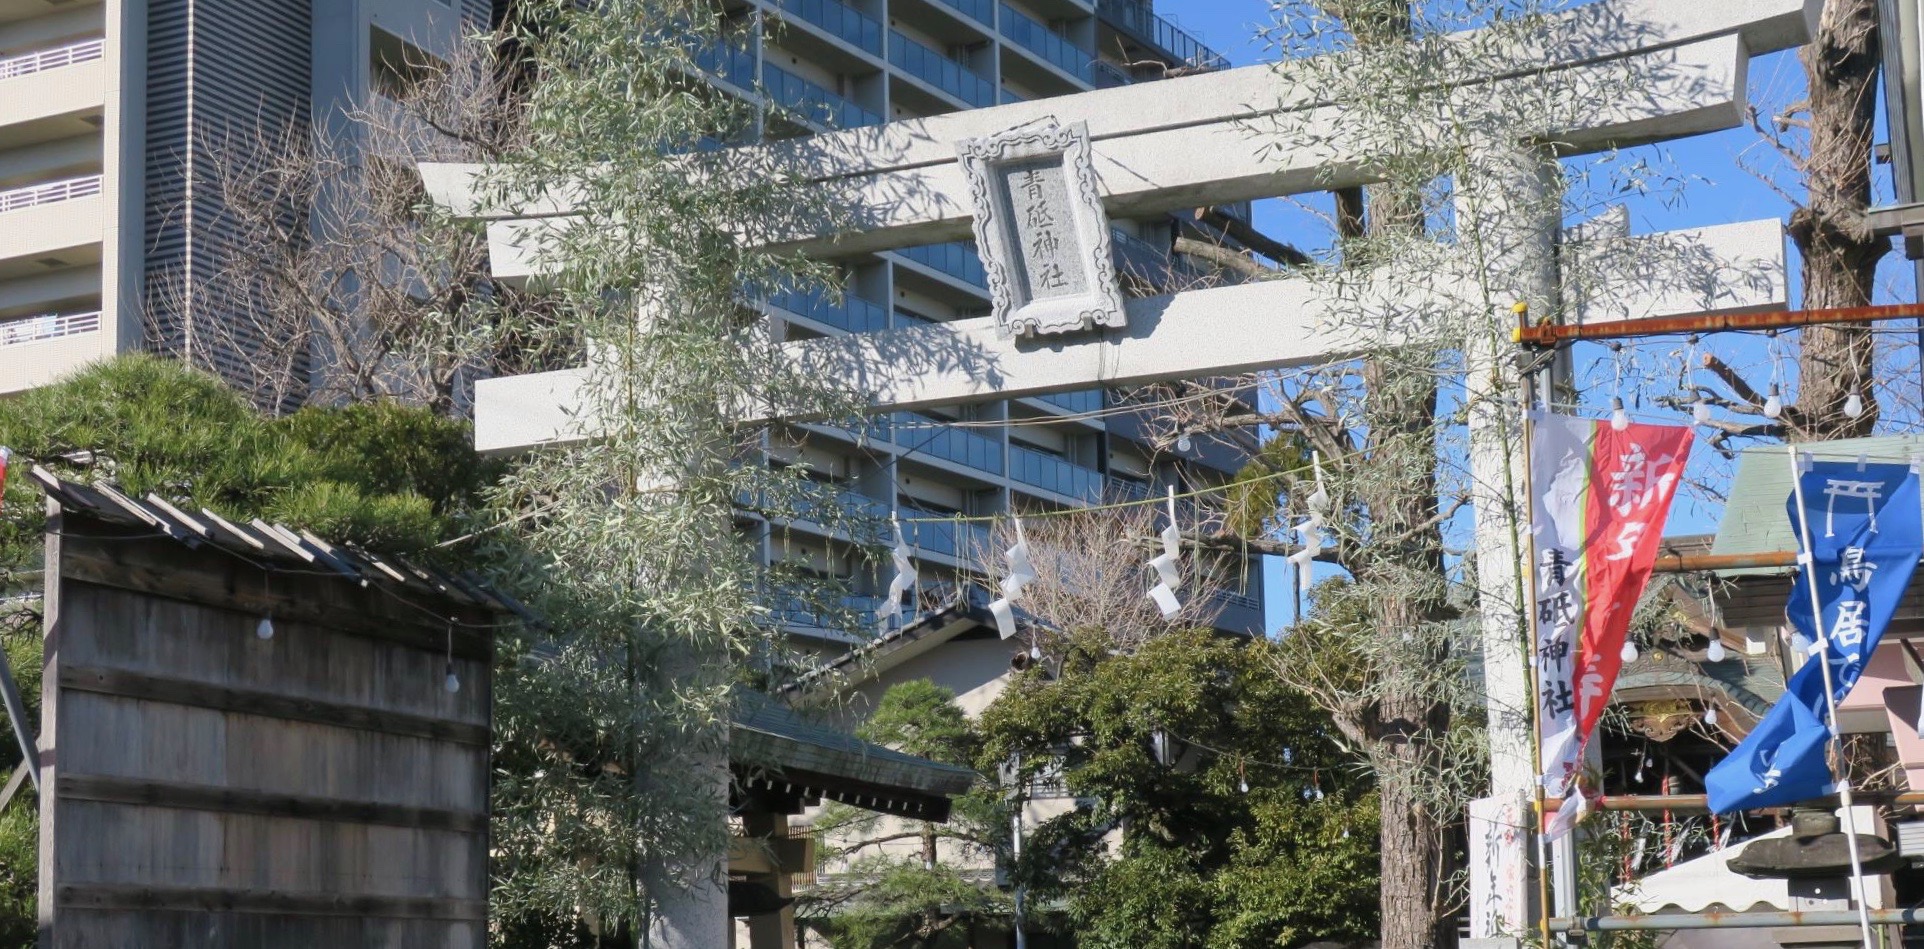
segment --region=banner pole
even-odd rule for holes
[[[1856,899],[1861,933],[1864,949],[1875,949],[1868,906],[1867,893],[1856,831],[1854,806],[1848,768],[1837,724],[1837,708],[1829,660],[1829,632],[1825,626],[1817,580],[1808,511],[1805,502],[1799,453],[1795,444],[1788,444],[1788,449],[1802,550],[1799,559],[1806,580],[1817,637],[1815,646],[1822,675],[1825,700],[1829,716],[1830,744],[1835,748],[1845,773],[1838,785],[1839,798],[1844,811],[1843,822],[1852,869],[1852,885]]]
[[[1541,774],[1543,769],[1541,707],[1541,677],[1537,662],[1539,627],[1533,602],[1538,586],[1536,575],[1538,557],[1534,530],[1526,530],[1517,551],[1527,559],[1518,572],[1519,604],[1524,614],[1527,641],[1525,657],[1531,696],[1531,712],[1526,718],[1530,725],[1534,779],[1532,796],[1533,832],[1537,851],[1538,869],[1539,936],[1546,949],[1553,945],[1550,924],[1553,913],[1551,894],[1552,871],[1545,825],[1549,815]],[[1533,528],[1537,517],[1534,480],[1533,450],[1536,408],[1531,397],[1533,374],[1526,374],[1522,389],[1524,400],[1522,449],[1524,492],[1527,515]]]

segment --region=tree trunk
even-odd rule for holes
[[[1366,360],[1363,370],[1368,472],[1355,479],[1370,522],[1370,541],[1354,569],[1359,581],[1374,592],[1371,608],[1383,654],[1405,653],[1403,662],[1433,666],[1445,662],[1440,639],[1421,632],[1451,615],[1445,592],[1442,534],[1433,520],[1438,510],[1434,447],[1438,386],[1434,352],[1397,351]],[[1392,682],[1408,682],[1407,688],[1389,687],[1362,724],[1379,787],[1381,824],[1381,949],[1424,949],[1456,945],[1443,885],[1455,863],[1449,840],[1451,820],[1435,810],[1431,789],[1443,765],[1438,747],[1452,723],[1448,703],[1418,686],[1419,676],[1392,675]],[[1339,196],[1343,236],[1412,234],[1422,227],[1421,197],[1407,187],[1383,185],[1369,189],[1367,207],[1353,195]]]
[[[1879,58],[1877,0],[1827,0],[1816,38],[1800,52],[1809,86],[1810,152],[1806,165],[1807,205],[1792,213],[1789,230],[1803,258],[1804,308],[1854,307],[1870,304],[1877,262],[1889,251],[1888,241],[1871,235],[1865,215],[1871,196],[1871,158]],[[1871,387],[1873,340],[1867,323],[1811,327],[1802,334],[1797,411],[1787,414],[1793,440],[1815,440],[1869,435],[1878,415]],[[1853,391],[1864,403],[1864,412],[1854,420],[1844,413],[1844,404]]]

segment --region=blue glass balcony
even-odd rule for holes
[[[1104,406],[1104,394],[1102,390],[1083,390],[1073,392],[1057,393],[1038,396],[1039,400],[1074,413],[1090,413],[1100,411]]]
[[[995,474],[1002,474],[1004,469],[1001,443],[966,430],[950,427],[935,419],[911,413],[900,413],[896,417],[898,423],[895,444],[909,451],[906,457],[912,459],[918,455],[939,458]]]
[[[852,624],[867,633],[862,624],[873,620],[881,600],[874,595],[850,594],[831,602],[816,602],[797,597],[781,597],[770,606],[776,619],[785,625],[817,629],[839,629]]]
[[[769,96],[777,104],[799,115],[810,123],[835,129],[843,129],[882,124],[883,117],[862,107],[834,92],[772,64],[763,63],[763,82]]]
[[[890,30],[889,62],[908,73],[976,107],[995,105],[995,85],[961,64],[897,31]]]
[[[994,13],[993,8],[993,0],[939,0],[942,4],[960,12],[981,24],[985,26],[992,26]]]
[[[883,54],[882,23],[837,0],[770,0],[770,5],[787,15],[791,15],[818,27],[858,48],[879,57]]]
[[[1075,464],[1059,457],[1018,445],[1010,445],[1010,477],[1015,481],[1065,496],[1094,503],[1101,498],[1104,479],[1099,472]]]
[[[987,287],[986,272],[973,244],[958,242],[930,245],[900,249],[898,253],[918,263],[971,284],[982,287]]]
[[[947,515],[905,506],[901,508],[901,517],[915,521],[904,526],[910,544],[918,550],[947,556],[960,560],[974,560],[987,550],[990,536],[986,525],[974,522],[941,519]]]
[[[884,307],[846,292],[838,300],[826,291],[810,289],[801,291],[791,290],[773,294],[768,299],[769,304],[812,320],[852,332],[870,332],[888,328],[888,310]]]
[[[1039,56],[1077,79],[1086,79],[1093,53],[1077,46],[1069,40],[1005,3],[1000,5],[1002,33],[1018,45]]]
[[[1097,88],[1111,88],[1131,84],[1135,81],[1129,74],[1117,67],[1100,59],[1093,59],[1089,65],[1089,79]]]
[[[1108,22],[1163,51],[1179,63],[1210,69],[1223,69],[1229,66],[1227,58],[1207,46],[1195,37],[1154,12],[1152,0],[1097,0],[1098,14]]]
[[[752,50],[729,47],[710,47],[696,51],[694,58],[698,67],[717,77],[744,88],[753,88],[756,83],[756,57]]]

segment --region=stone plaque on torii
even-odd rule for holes
[[[1343,120],[1343,105],[1320,102],[1264,65],[899,122],[737,150],[738,159],[803,177],[858,211],[852,231],[780,234],[772,245],[825,258],[975,237],[1006,285],[993,317],[781,344],[786,357],[817,371],[846,375],[878,412],[1335,363],[1398,341],[1398,320],[1341,326],[1332,318],[1355,305],[1357,291],[1302,279],[1282,279],[1124,301],[1119,314],[1106,311],[1091,280],[1105,261],[1085,258],[1108,237],[1076,229],[1077,245],[1034,248],[1036,232],[976,218],[1018,198],[1067,206],[1081,183],[1074,162],[1029,164],[982,144],[1038,127],[1085,128],[1087,137],[1053,151],[1057,157],[1084,146],[1101,213],[1129,217],[1372,183],[1354,159],[1329,142]],[[1551,189],[1540,173],[1548,142],[1558,154],[1593,152],[1738,127],[1743,121],[1749,57],[1801,45],[1813,31],[1822,0],[1603,0],[1558,14],[1574,39],[1516,51],[1514,73],[1460,77],[1460,85],[1540,83],[1548,72],[1567,87],[1609,89],[1629,69],[1648,80],[1634,101],[1599,97],[1592,112],[1565,127],[1522,129],[1513,140],[1490,142],[1459,190],[1487,198],[1479,214],[1459,212],[1460,226],[1492,232],[1497,253],[1469,286],[1401,286],[1388,274],[1364,283],[1368,298],[1413,314],[1481,287],[1496,326],[1513,300],[1553,313],[1561,293],[1556,274],[1560,221],[1516,212]],[[1533,702],[1520,649],[1521,605],[1515,602],[1517,559],[1502,526],[1516,500],[1502,491],[1515,433],[1473,413],[1471,451],[1486,684],[1491,712],[1493,797],[1522,801],[1536,781],[1525,709]],[[1605,318],[1773,308],[1784,304],[1783,240],[1779,222],[1769,219],[1664,235],[1691,243],[1713,279],[1677,282],[1660,275],[1620,274],[1610,300],[1564,300],[1566,312],[1608,306]],[[507,451],[592,438],[597,425],[578,394],[589,373],[576,369],[482,381],[476,390],[476,445],[482,451]],[[544,232],[570,225],[567,190],[505,207],[481,205],[477,165],[425,165],[421,170],[431,196],[462,215],[487,220],[493,269],[501,280],[528,280],[554,264],[540,258]],[[1470,341],[1465,375],[1475,397],[1499,393],[1507,368],[1487,341]],[[1502,891],[1472,929],[1482,936],[1522,911],[1527,895]],[[1259,151],[1248,125],[1286,115],[1303,140],[1279,132]],[[968,169],[975,148],[992,187],[979,194]],[[1087,263],[1082,283],[1041,269],[1065,264]],[[919,351],[945,354],[935,365],[903,357]],[[1061,169],[1044,182],[1021,173],[1047,167]],[[778,406],[745,414],[780,415]]]

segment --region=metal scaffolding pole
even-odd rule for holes
[[[1563,933],[1600,932],[1662,931],[1823,926],[1856,926],[1861,922],[1858,910],[1823,910],[1800,912],[1717,912],[1598,917],[1594,916],[1560,917],[1550,921],[1552,930]],[[1924,906],[1901,909],[1870,910],[1868,916],[1871,925],[1924,924]]]
[[[1707,312],[1667,317],[1616,320],[1579,324],[1559,324],[1543,323],[1520,325],[1513,335],[1513,342],[1542,349],[1574,341],[1716,332],[1780,330],[1805,326],[1844,323],[1864,323],[1924,316],[1924,304],[1893,304],[1872,306],[1799,310],[1777,310],[1748,313]]]

